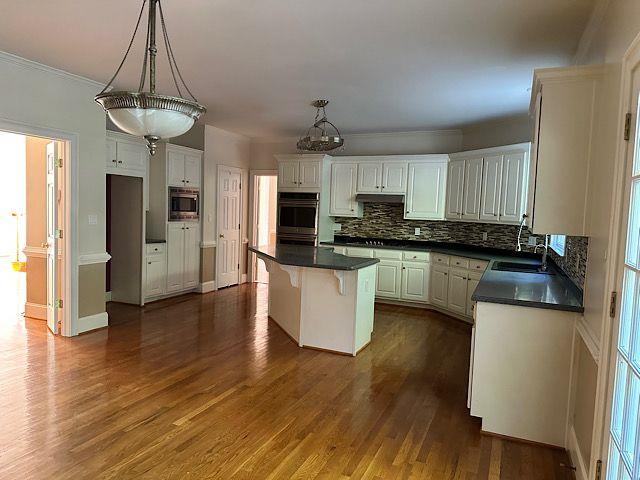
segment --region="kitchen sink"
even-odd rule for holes
[[[541,270],[541,264],[531,264],[512,262],[501,261],[497,261],[492,265],[492,270],[525,273],[543,274],[550,275],[554,275],[553,271],[547,270],[545,271]]]

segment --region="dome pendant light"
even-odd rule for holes
[[[343,146],[344,140],[341,136],[339,131],[335,125],[327,120],[325,108],[329,101],[327,100],[319,99],[310,104],[316,108],[316,114],[314,123],[307,131],[305,136],[299,139],[297,143],[297,148],[302,151],[321,152],[330,151]],[[334,131],[334,133],[328,132],[330,126]]]
[[[143,0],[142,6],[133,35],[121,63],[110,81],[94,100],[101,105],[116,126],[127,133],[145,138],[151,154],[155,153],[157,141],[181,135],[189,130],[193,125],[206,111],[205,107],[199,104],[187,86],[178,68],[170,43],[160,0],[149,0],[149,7],[145,50],[138,90],[134,92],[120,91],[107,91],[119,73],[127,58],[139,28],[147,0]],[[163,38],[170,69],[179,97],[156,94],[156,8],[159,12]],[[145,91],[147,64],[149,71],[149,90]],[[183,98],[180,84],[184,88],[192,100]]]

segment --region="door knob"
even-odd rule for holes
[[[44,242],[46,243],[41,243],[41,247],[44,248],[48,248],[50,246],[49,243],[48,243]]]
[[[219,238],[224,238],[224,235],[223,234],[219,234]]]

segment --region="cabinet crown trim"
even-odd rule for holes
[[[453,153],[449,155],[451,160],[464,159],[471,157],[481,156],[498,153],[519,152],[524,151],[528,153],[531,147],[531,142],[525,142],[521,143],[487,148]]]

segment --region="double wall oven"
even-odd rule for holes
[[[316,246],[318,243],[318,229],[319,193],[293,192],[280,192],[278,195],[278,201],[277,244],[288,244]]]

